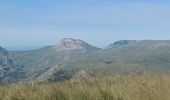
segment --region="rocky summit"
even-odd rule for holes
[[[90,44],[87,43],[79,39],[67,38],[63,38],[65,39],[60,40],[60,42],[55,46],[54,47],[56,50],[60,52],[61,50],[61,52],[65,52],[69,53],[71,51],[75,51],[81,53],[86,53],[92,50],[92,52],[94,48],[95,50],[99,49],[95,47],[90,45]]]
[[[85,45],[87,44],[81,40],[74,39],[70,38],[64,38],[66,39],[62,39],[58,44],[57,47],[61,50],[66,50],[79,49],[85,49],[84,46]]]

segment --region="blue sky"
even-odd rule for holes
[[[144,39],[170,39],[170,1],[166,0],[0,0],[0,45],[10,50],[14,50],[31,49],[37,48],[48,45],[53,45],[57,43],[61,39],[67,37],[76,38],[81,39],[89,43],[99,47],[104,47],[113,42],[117,40],[126,39],[135,39],[139,40]]]

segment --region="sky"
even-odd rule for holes
[[[166,40],[170,39],[170,0],[0,0],[0,46],[1,46],[10,50],[27,50],[36,49],[45,46],[58,44],[56,43],[63,38],[74,38],[83,40],[95,46],[103,48],[117,40],[143,40],[147,39],[162,40]]]

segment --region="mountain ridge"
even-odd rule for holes
[[[11,52],[11,55],[15,56],[13,57],[19,60],[17,61],[19,62],[24,66],[34,66],[31,68],[38,67],[40,69],[45,69],[53,65],[69,61],[73,61],[77,59],[80,59],[85,56],[93,52],[100,50],[100,48],[95,47],[83,41],[78,39],[67,38],[63,39],[58,43],[55,45],[44,47],[36,50],[17,52]],[[36,69],[32,69],[27,67],[25,67],[27,71],[28,70],[36,71]]]
[[[39,49],[27,51],[17,51],[9,52],[1,47],[0,50],[5,54],[9,54],[11,58],[15,60],[18,64],[23,72],[25,72],[29,75],[33,74],[34,76],[37,73],[41,74],[41,75],[40,79],[44,77],[49,75],[54,77],[50,80],[61,79],[58,77],[54,75],[56,75],[60,76],[59,73],[63,73],[63,75],[70,75],[74,76],[74,74],[82,70],[86,73],[89,74],[98,73],[111,74],[120,73],[118,74],[129,73],[137,73],[145,71],[156,73],[169,72],[170,70],[170,40],[120,40],[112,43],[105,48],[107,49],[101,49],[91,45],[81,40],[77,39],[67,38],[65,38],[55,45],[49,46],[44,47]],[[61,71],[61,72],[56,69],[51,74],[51,68],[56,65],[64,65],[64,66]],[[50,79],[48,76],[46,79]]]

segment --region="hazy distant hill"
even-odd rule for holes
[[[104,72],[105,74],[126,73],[132,73],[132,72],[136,73],[144,71],[157,72],[155,73],[168,72],[170,71],[170,41],[168,40],[145,40],[141,41],[129,40],[121,40],[109,45],[106,49],[98,51],[98,52],[92,54],[85,58],[74,62],[68,63],[66,64],[65,69],[71,72],[72,69],[77,70],[84,69],[92,72],[95,71],[100,72]]]
[[[74,61],[80,59],[85,56],[95,51],[101,50],[100,49],[89,44],[81,40],[74,39],[70,38],[64,38],[66,39],[62,39],[59,43],[55,45],[42,48],[37,50],[25,51],[21,51],[11,52],[11,55],[17,59],[20,64],[24,66],[24,70],[28,72],[32,72],[43,71],[48,68],[56,64],[61,64],[65,62],[69,62]]]

